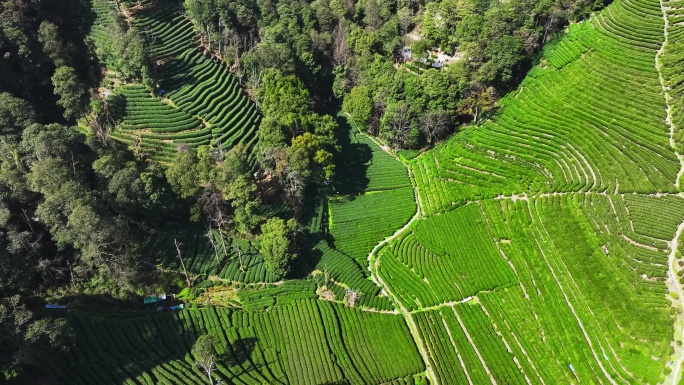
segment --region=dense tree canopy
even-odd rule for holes
[[[0,300],[0,372],[6,380],[10,380],[16,376],[23,367],[31,364],[35,364],[55,347],[62,350],[68,350],[70,346],[68,339],[71,332],[64,319],[38,318],[21,302],[20,296],[16,295]]]
[[[539,47],[570,21],[581,19],[594,9],[603,5],[603,1],[576,0],[564,2],[553,0],[537,0],[529,2],[510,2],[462,0],[409,1],[399,0],[382,1],[374,0],[259,1],[243,0],[237,2],[186,0],[186,8],[204,36],[204,44],[236,64],[236,71],[256,93],[265,116],[260,135],[267,147],[305,131],[302,120],[304,106],[311,100],[320,102],[332,95],[344,100],[343,108],[357,123],[368,126],[371,133],[379,134],[395,116],[383,116],[388,113],[396,115],[396,102],[406,102],[411,110],[411,126],[418,127],[423,110],[429,109],[448,115],[448,132],[453,131],[457,122],[481,116],[478,111],[491,109],[497,100],[490,95],[500,95],[510,89],[524,74]],[[442,69],[430,68],[429,61],[436,49],[455,57],[456,61]],[[419,129],[414,139],[395,141],[397,147],[413,147],[425,142],[433,143],[436,138]],[[396,67],[404,47],[411,47],[415,67]],[[493,92],[480,92],[492,88]]]
[[[286,222],[280,218],[271,218],[266,223],[261,226],[262,233],[260,238],[259,249],[264,258],[266,269],[277,278],[282,278],[289,272],[290,268],[289,264],[293,257],[291,250],[290,238],[294,229],[295,223],[291,220]]]

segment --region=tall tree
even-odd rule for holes
[[[192,348],[191,353],[195,361],[195,365],[201,369],[206,374],[210,384],[214,383],[212,375],[212,372],[216,370],[216,363],[219,358],[214,347],[215,337],[209,334],[202,334],[196,341]]]
[[[47,351],[67,350],[69,346],[66,337],[70,334],[70,330],[67,326],[64,319],[38,318],[22,304],[19,295],[6,298],[0,298],[0,370],[6,380],[10,380],[18,375],[22,369],[30,365],[37,364],[39,359],[44,357]]]
[[[369,123],[372,112],[372,100],[370,96],[370,89],[366,86],[355,86],[349,94],[345,95],[343,105],[342,107],[343,111],[350,115],[353,122],[365,127]]]
[[[286,223],[282,218],[270,218],[266,223],[261,226],[262,233],[259,239],[259,250],[263,257],[267,271],[279,279],[285,276],[291,269],[290,263],[294,256],[290,251],[290,237],[295,227],[295,223],[292,219]]]
[[[22,132],[28,126],[36,121],[37,117],[31,105],[25,100],[15,97],[8,93],[0,92],[0,135],[7,139],[14,142],[18,142]]]
[[[57,102],[57,104],[64,108],[64,117],[70,120],[76,118],[81,111],[81,106],[85,92],[85,88],[78,78],[78,77],[75,71],[72,67],[64,66],[60,66],[56,70],[52,78],[55,93],[61,97]]]
[[[43,50],[57,67],[63,66],[68,64],[68,54],[59,34],[59,28],[54,24],[44,20],[40,25],[38,31],[38,40],[43,46]]]
[[[382,120],[380,132],[381,137],[389,142],[393,148],[405,148],[412,146],[412,131],[414,127],[414,118],[409,106],[406,102],[401,101],[388,105]]]
[[[195,196],[200,191],[200,181],[198,167],[198,160],[195,149],[187,147],[180,147],[166,171],[166,177],[173,190],[181,197],[186,198]]]
[[[482,114],[486,113],[494,108],[496,101],[496,93],[493,87],[485,87],[481,85],[475,85],[470,87],[465,92],[464,97],[461,101],[459,110],[461,113],[471,115],[476,125],[480,121]]]

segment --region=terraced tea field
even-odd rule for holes
[[[168,226],[164,231],[160,231],[156,236],[148,239],[143,249],[143,253],[147,258],[148,263],[161,266],[166,269],[181,270],[181,265],[176,246],[176,241],[179,244],[186,268],[192,274],[207,276],[213,276],[228,281],[244,283],[270,283],[276,280],[265,270],[263,258],[247,241],[225,237],[222,239],[217,230],[212,230],[210,239],[206,229],[202,229],[196,226]]]
[[[244,143],[249,151],[257,143],[256,130],[259,124],[260,114],[254,103],[250,101],[237,79],[230,71],[224,62],[204,51],[189,19],[180,10],[178,1],[166,2],[147,0],[129,3],[129,20],[132,26],[146,41],[153,76],[157,81],[153,89],[137,84],[125,85],[113,90],[114,96],[120,96],[118,103],[123,105],[121,122],[111,136],[127,145],[137,153],[160,162],[170,162],[179,144],[186,144],[192,147],[210,145],[215,148],[229,148],[239,143]],[[115,10],[113,2],[105,0],[92,0],[93,17],[88,18],[76,15],[73,17],[85,26],[81,28],[96,42],[107,38],[107,13]],[[72,5],[81,4],[75,0]]]
[[[684,197],[679,189],[684,163],[681,152],[684,80],[684,1],[617,0],[585,22],[571,25],[559,39],[546,46],[541,60],[517,90],[503,99],[499,111],[488,121],[455,134],[451,139],[403,165],[367,136],[352,130],[343,138],[336,185],[327,203],[317,206],[307,229],[324,232],[313,249],[318,273],[327,273],[332,302],[317,298],[317,284],[312,277],[275,283],[266,275],[258,256],[250,253],[247,272],[237,270],[235,260],[218,259],[201,231],[168,232],[146,246],[156,262],[174,268],[173,238],[183,239],[191,270],[255,286],[239,294],[243,309],[189,309],[176,314],[148,314],[112,317],[106,315],[70,313],[79,340],[58,375],[71,383],[199,383],[204,381],[188,349],[201,332],[217,335],[216,350],[224,355],[214,377],[230,383],[412,383],[428,381],[435,384],[678,384],[683,380],[684,274],[680,236],[684,229]],[[134,15],[136,28],[156,36],[153,52],[160,65],[164,98],[153,97],[134,85],[118,90],[128,101],[120,139],[145,143],[153,158],[168,159],[176,142],[230,144],[240,141],[252,142],[257,113],[232,96],[237,88],[225,68],[198,52],[189,22],[172,8],[144,7]],[[340,304],[350,289],[360,294],[354,309]]]
[[[139,384],[194,384],[206,382],[206,376],[194,365],[190,350],[198,335],[207,333],[216,336],[216,350],[222,359],[213,375],[217,379],[228,383],[247,384],[276,383],[337,383],[349,381],[356,383],[382,383],[409,384],[414,382],[412,376],[421,370],[422,363],[405,324],[400,316],[365,312],[315,300],[300,300],[297,304],[274,307],[268,312],[253,312],[233,311],[223,308],[190,309],[177,314],[165,313],[132,314],[114,317],[105,313],[69,313],[69,321],[77,327],[76,348],[53,369],[61,383],[79,384],[112,383]]]
[[[559,43],[547,47],[541,64],[531,71],[519,90],[508,96],[502,103],[501,112],[480,127],[469,130],[444,144],[430,156],[423,157],[413,165],[416,182],[421,188],[421,205],[428,214],[444,211],[469,199],[510,195],[521,192],[536,193],[561,191],[636,192],[676,192],[675,183],[680,167],[669,141],[670,128],[665,123],[665,99],[653,59],[663,43],[663,16],[658,2],[626,1],[615,4],[586,22],[570,26],[567,34]]]
[[[409,323],[427,366],[427,377],[437,383],[577,383],[636,384],[679,383],[682,362],[681,251],[677,249],[684,224],[684,197],[678,192],[683,166],[679,149],[682,99],[679,92],[682,56],[676,36],[680,33],[681,4],[644,0],[617,1],[584,23],[571,25],[561,40],[546,47],[541,63],[531,71],[519,89],[502,100],[500,112],[480,126],[468,129],[409,163],[421,214],[373,255],[372,271]]]
[[[400,162],[384,151],[366,135],[353,128],[349,131],[349,138],[342,141],[342,157],[339,162],[335,196],[329,201],[330,221],[330,233],[337,249],[355,259],[364,266],[367,262],[368,253],[383,239],[409,220],[415,211],[413,193],[406,169]]]

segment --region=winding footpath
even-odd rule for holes
[[[670,134],[669,142],[670,146],[679,160],[680,165],[680,169],[676,176],[675,185],[678,190],[680,187],[680,180],[684,172],[684,156],[677,151],[675,140],[675,127],[672,121],[672,109],[669,88],[666,84],[661,68],[662,68],[661,58],[669,41],[669,20],[667,14],[668,7],[660,0],[660,6],[663,16],[664,23],[663,32],[664,37],[663,44],[657,52],[655,58],[655,67],[658,73],[659,79],[662,89],[666,105],[666,123],[668,126]],[[671,294],[675,292],[679,299],[671,299],[674,307],[677,308],[675,326],[675,339],[678,334],[684,342],[684,293],[678,278],[676,266],[679,241],[680,236],[684,230],[684,221],[678,227],[673,239],[669,242],[670,252],[668,256],[668,277],[667,282],[668,290]],[[684,348],[675,343],[675,352],[673,357],[672,372],[665,380],[664,383],[671,383],[675,385],[679,383],[681,368],[684,363]]]
[[[675,324],[675,336],[680,333],[684,342],[684,313],[681,311],[684,310],[684,293],[680,284],[676,273],[677,251],[680,236],[684,230],[684,221],[678,227],[675,235],[673,239],[670,243],[670,253],[668,257],[668,277],[667,284],[670,293],[676,293],[679,299],[672,299],[673,305],[677,310],[677,316]],[[675,352],[674,356],[676,360],[672,366],[672,373],[669,377],[673,385],[679,384],[679,381],[681,368],[684,363],[684,351],[682,351],[682,347],[675,344]],[[669,383],[666,377],[665,383]]]
[[[670,136],[669,141],[670,146],[680,162],[680,168],[675,181],[675,186],[679,189],[681,176],[684,174],[684,156],[677,151],[675,140],[675,127],[672,121],[672,107],[670,103],[671,99],[669,92],[669,88],[666,84],[661,68],[663,67],[660,59],[664,53],[665,48],[669,42],[669,20],[667,15],[667,11],[669,8],[664,5],[663,0],[660,0],[660,6],[662,11],[664,23],[664,38],[663,43],[657,52],[655,58],[655,67],[658,73],[659,79],[666,103],[666,123],[669,129]]]
[[[409,180],[414,193],[414,199],[416,206],[416,210],[413,216],[403,227],[399,229],[392,235],[386,238],[375,246],[371,251],[368,256],[370,276],[372,280],[377,286],[381,288],[382,293],[389,297],[395,305],[407,324],[414,341],[424,362],[426,370],[425,374],[431,384],[439,384],[429,360],[429,354],[416,324],[407,308],[398,299],[391,291],[389,286],[382,278],[379,273],[380,256],[376,254],[386,245],[399,237],[410,228],[414,221],[418,220],[421,216],[421,212],[418,192],[416,186],[411,180],[410,169],[405,163],[398,159],[396,160],[407,168]],[[369,137],[378,147],[382,148],[381,144],[373,138]]]
[[[440,384],[437,380],[429,360],[429,354],[421,337],[417,326],[408,310],[391,291],[378,272],[379,267],[380,257],[377,253],[380,249],[403,234],[411,225],[415,221],[420,218],[420,212],[416,201],[416,213],[403,227],[398,230],[391,236],[385,239],[374,247],[368,256],[370,275],[373,282],[380,287],[383,293],[389,297],[405,320],[412,336],[426,367],[426,376],[429,380],[431,384]],[[412,184],[414,191],[414,200],[417,195],[415,186]]]

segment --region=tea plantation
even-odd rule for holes
[[[186,144],[193,147],[204,145],[227,148],[243,142],[250,151],[256,143],[256,129],[259,125],[260,115],[254,103],[250,101],[237,79],[230,71],[224,62],[204,51],[200,45],[191,21],[179,9],[180,2],[174,1],[167,4],[147,0],[133,3],[128,20],[136,32],[144,36],[149,45],[148,56],[153,65],[154,88],[138,84],[122,85],[115,83],[109,97],[117,107],[117,116],[120,120],[116,130],[111,133],[112,137],[126,144],[140,155],[163,163],[171,161],[179,144]],[[107,16],[115,10],[115,3],[105,0],[80,1],[74,0],[65,2],[71,11],[73,29],[99,45],[107,40],[107,26],[112,22]],[[78,10],[88,6],[94,11],[89,13]]]
[[[252,247],[212,234],[214,247],[201,229],[182,226],[162,231],[144,247],[148,263],[178,270],[174,239],[183,243],[187,267],[192,273],[244,285],[233,306],[184,309],[176,313],[109,314],[70,310],[67,318],[75,327],[77,344],[54,372],[64,383],[189,384],[208,382],[189,350],[199,334],[215,334],[215,348],[221,357],[213,379],[239,384],[274,383],[311,384],[425,383],[446,384],[681,384],[684,370],[682,281],[684,274],[680,235],[684,229],[684,196],[681,191],[684,114],[684,1],[617,0],[584,22],[573,24],[548,45],[519,88],[501,100],[498,111],[481,124],[471,126],[425,153],[403,162],[358,129],[343,126],[337,180],[314,210],[307,231],[316,236],[305,252],[312,254],[314,274],[278,282],[265,271],[263,257]],[[159,64],[160,88],[152,90],[139,85],[123,85],[114,91],[123,100],[122,121],[113,136],[161,162],[170,160],[178,143],[230,146],[240,142],[254,147],[259,114],[225,64],[200,52],[190,22],[176,7],[144,6],[133,15],[135,29],[154,36],[152,54]],[[238,264],[235,246],[245,254]],[[349,303],[349,292],[357,294],[359,300]],[[331,296],[323,298],[321,285]]]
[[[635,384],[678,383],[681,376],[682,355],[681,340],[681,252],[676,249],[684,218],[684,199],[678,194],[682,167],[680,151],[681,71],[675,69],[683,57],[675,36],[681,33],[681,5],[635,0],[615,2],[589,20],[569,27],[562,39],[545,47],[544,56],[518,89],[502,101],[500,111],[483,124],[464,131],[410,163],[421,216],[377,253],[371,265],[418,335],[430,380],[440,383],[628,383]]]

